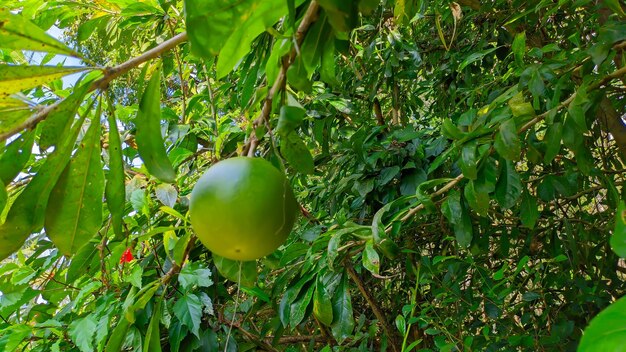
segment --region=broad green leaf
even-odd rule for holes
[[[68,163],[76,139],[84,121],[86,113],[73,125],[62,145],[49,156],[44,164],[15,201],[10,209],[4,224],[0,225],[0,260],[5,258],[20,248],[28,236],[33,232],[38,230],[43,226],[45,211],[51,191]]]
[[[299,172],[305,174],[312,174],[314,171],[314,163],[313,158],[309,150],[297,133],[292,132],[282,139],[280,150],[284,158]]]
[[[524,96],[521,92],[516,94],[508,101],[508,105],[511,110],[512,115],[515,117],[534,116],[535,112],[532,104],[528,102],[524,99]]]
[[[105,352],[121,352],[123,344],[127,336],[127,334],[130,324],[130,322],[122,316],[119,320],[115,328],[113,329],[105,347]]]
[[[466,184],[464,190],[464,194],[465,198],[472,209],[482,216],[486,216],[490,206],[490,198],[488,193],[478,191],[475,186],[475,181],[471,181]]]
[[[303,288],[310,282],[313,277],[313,273],[309,273],[301,277],[300,277],[296,283],[289,286],[285,292],[280,302],[278,311],[278,315],[284,327],[286,327],[289,325],[291,317],[291,309],[292,303],[296,300],[300,293]]]
[[[589,103],[590,101],[587,95],[587,88],[584,84],[577,89],[574,99],[570,103],[567,108],[568,114],[573,120],[580,131],[584,133],[588,131],[588,128],[586,118],[586,112],[590,107]]]
[[[97,323],[93,314],[91,314],[81,319],[77,319],[73,321],[70,325],[68,330],[68,334],[81,352],[91,352],[94,350],[93,345],[94,335],[96,331]]]
[[[623,351],[624,347],[624,342],[626,338],[626,297],[622,297],[610,305],[593,318],[587,327],[584,331],[577,350],[579,352]]]
[[[520,214],[522,225],[528,228],[533,229],[540,215],[538,209],[536,198],[531,195],[527,192],[524,192],[522,199],[521,205]]]
[[[39,27],[29,21],[21,15],[14,14],[7,9],[0,9],[0,47],[10,49],[23,50],[40,51],[80,57],[76,52],[52,37]]]
[[[246,262],[235,261],[221,257],[213,253],[214,264],[215,264],[220,274],[226,278],[243,286],[254,287],[257,280],[257,267],[255,261],[244,261]]]
[[[30,336],[33,332],[33,328],[25,324],[13,324],[6,329],[10,329],[10,333],[4,334],[0,337],[0,347],[2,347],[4,351],[18,351],[20,346],[24,340]]]
[[[175,182],[176,174],[167,156],[163,139],[161,135],[161,111],[160,100],[161,96],[160,79],[160,68],[154,71],[141,99],[138,112],[135,119],[136,130],[136,141],[139,154],[145,165],[149,173],[164,182],[171,183]]]
[[[4,137],[8,137],[4,135],[17,128],[29,118],[33,112],[28,109],[18,109],[12,110],[9,109],[5,110],[0,110],[0,134]]]
[[[303,60],[301,56],[297,56],[295,60],[289,67],[287,71],[287,81],[295,90],[307,93],[311,93],[312,89],[311,75],[309,75],[304,64]]]
[[[300,48],[300,54],[302,58],[304,66],[309,74],[313,74],[320,62],[322,53],[325,45],[328,41],[335,41],[329,27],[326,26],[326,15],[322,13],[312,26],[308,30]]]
[[[318,279],[316,283],[315,292],[313,298],[313,313],[318,320],[323,324],[327,326],[331,326],[333,319],[333,309],[330,296],[327,292],[324,285],[322,281]]]
[[[207,59],[217,55],[228,44],[234,47],[229,49],[231,53],[237,53],[238,40],[245,40],[241,46],[246,50],[242,50],[232,60],[238,61],[249,50],[249,46],[253,39],[266,29],[272,26],[283,16],[287,15],[288,11],[286,1],[278,0],[263,1],[256,0],[184,0],[186,19],[186,24],[193,54]],[[296,1],[298,6],[303,1]]]
[[[28,161],[31,155],[32,148],[34,141],[35,133],[31,131],[24,133],[4,148],[0,155],[0,181],[6,185],[8,185],[22,170]]]
[[[514,119],[510,119],[503,122],[500,126],[499,131],[496,135],[494,146],[497,152],[504,158],[508,160],[519,160],[521,155],[521,145]]]
[[[211,271],[207,268],[203,266],[200,262],[189,262],[182,268],[178,276],[178,280],[184,291],[194,286],[203,287],[208,287],[214,283],[211,279]]]
[[[113,108],[109,106],[109,111],[107,118],[109,129],[109,146],[108,150],[109,160],[109,169],[106,180],[105,193],[108,208],[111,215],[111,222],[113,230],[117,238],[123,238],[124,234],[123,229],[123,216],[125,200],[124,164],[122,154],[122,146],[115,116],[113,112]]]
[[[80,248],[78,252],[72,257],[70,264],[66,273],[66,282],[71,283],[82,275],[89,274],[90,270],[99,267],[100,260],[96,243],[90,242]]]
[[[336,77],[335,46],[335,40],[328,40],[325,44],[323,51],[321,55],[321,64],[319,72],[320,72],[321,80],[332,86],[335,86],[340,84]]]
[[[168,207],[173,208],[176,203],[178,196],[178,192],[175,187],[169,184],[161,184],[156,187],[155,192],[156,198],[162,203]]]
[[[615,216],[615,223],[613,233],[610,238],[610,244],[613,251],[622,258],[626,258],[626,203],[622,200],[619,204]]]
[[[83,100],[87,94],[89,89],[89,84],[87,83],[74,89],[74,91],[55,108],[50,113],[46,119],[42,124],[42,131],[38,143],[40,149],[45,150],[52,146],[62,142],[63,137],[66,135]]]
[[[202,303],[198,297],[192,293],[188,293],[178,299],[174,305],[173,308],[174,315],[178,318],[183,325],[187,326],[192,333],[199,338],[199,332],[202,313]]]
[[[311,302],[315,289],[315,285],[309,285],[305,290],[301,292],[298,298],[291,304],[290,309],[290,316],[289,320],[291,328],[296,328],[303,320],[306,316],[308,308]]]
[[[125,306],[124,316],[129,322],[134,324],[136,319],[135,313],[140,310],[144,309],[146,305],[153,297],[157,290],[160,286],[160,280],[155,280],[145,285],[142,289],[138,291],[136,295],[130,295],[128,296],[124,306]]]
[[[496,50],[497,48],[495,47],[493,48],[492,48],[477,52],[475,52],[467,56],[461,63],[458,68],[458,72],[462,70],[470,64],[483,59],[486,56],[490,54]]]
[[[12,94],[28,89],[43,85],[60,78],[66,75],[87,70],[89,68],[81,67],[43,66],[27,66],[0,64],[0,98],[5,98]]]
[[[547,164],[551,163],[552,161],[560,151],[561,147],[561,143],[563,126],[560,122],[554,122],[547,130],[544,139],[546,146],[546,150],[544,156],[544,163]]]
[[[207,49],[220,51],[216,67],[216,75],[218,79],[227,75],[250,50],[253,40],[267,29],[271,27],[288,12],[286,0],[268,0],[264,1],[252,0],[245,0],[231,5],[229,9],[224,8],[222,13],[212,12],[213,18],[218,20],[232,14],[233,20],[242,22],[229,24],[229,27],[218,27],[220,22],[207,22],[200,28],[188,25],[193,51],[198,52],[194,46],[194,41],[199,42],[198,35],[204,36],[201,41],[212,41],[212,47],[199,49],[203,52]],[[208,32],[214,29],[232,31],[223,45],[220,49],[218,44],[223,38],[210,38],[206,38]],[[212,2],[215,6],[223,6],[224,1],[206,0],[202,2]],[[239,17],[235,14],[240,10],[246,14]],[[192,37],[191,28],[196,31]],[[194,18],[188,13],[187,18]],[[187,0],[187,4],[193,1]]]
[[[148,327],[146,333],[143,348],[146,351],[153,351],[158,352],[162,351],[161,347],[160,336],[160,332],[159,323],[162,312],[161,313],[162,300],[157,298],[157,301],[152,312],[152,316]]]
[[[503,161],[499,178],[496,187],[495,195],[498,202],[503,209],[509,209],[515,205],[522,193],[522,184],[519,176],[515,169],[515,164],[511,161],[507,160]]]
[[[335,290],[332,300],[333,321],[331,325],[331,330],[333,335],[339,343],[343,343],[347,338],[351,336],[355,326],[351,298],[347,281],[347,275],[344,274],[338,286]]]
[[[280,110],[279,118],[276,130],[276,133],[282,136],[288,137],[288,135],[296,129],[301,124],[304,119],[306,115],[306,110],[300,106],[293,106],[283,105]]]
[[[523,61],[526,49],[526,32],[519,32],[515,37],[512,44],[512,49],[516,62],[519,67],[523,67],[524,63]]]
[[[473,227],[468,209],[457,191],[451,191],[449,195],[442,205],[442,212],[450,224],[451,224],[455,234],[456,239],[460,246],[467,247],[470,245],[473,238]]]
[[[328,20],[336,32],[349,32],[358,24],[358,1],[326,0],[319,0],[318,2],[328,16]]]
[[[459,165],[465,177],[471,180],[475,180],[477,177],[477,144],[475,140],[465,144],[461,150],[461,156],[459,160]]]
[[[46,233],[60,251],[67,256],[73,255],[99,231],[102,223],[102,200],[104,189],[104,176],[100,156],[100,132],[99,113],[92,119],[91,124],[77,151],[58,180],[51,193],[46,212],[45,225]]]
[[[380,272],[380,260],[379,256],[377,252],[374,248],[374,244],[373,240],[368,240],[365,244],[364,250],[362,254],[362,263],[365,268],[369,271],[373,273],[378,275]]]
[[[449,139],[458,140],[464,137],[465,133],[463,132],[453,123],[451,119],[446,118],[442,121],[441,128],[442,133],[445,137]]]

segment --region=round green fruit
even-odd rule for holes
[[[292,190],[284,174],[262,158],[235,157],[221,161],[211,166],[201,177],[192,190],[190,200],[190,218],[192,227],[200,241],[211,251],[218,255],[229,259],[245,261],[258,259],[273,252],[284,242],[291,231],[297,214],[298,206]]]

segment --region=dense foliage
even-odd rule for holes
[[[0,350],[65,351],[309,351],[512,351],[611,351],[621,346],[626,322],[624,292],[626,245],[626,208],[622,200],[626,156],[625,87],[626,14],[621,0],[504,1],[348,0],[132,0],[0,1],[0,183],[0,339]],[[197,179],[212,163],[240,154],[266,159],[288,176],[302,213],[284,246],[259,261],[234,262],[212,254],[196,240],[188,218],[189,195]],[[72,67],[56,55],[81,63]]]

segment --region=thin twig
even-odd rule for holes
[[[141,64],[160,55],[164,52],[168,51],[187,40],[187,34],[183,32],[138,56],[127,61],[115,67],[102,69],[104,76],[96,81],[89,87],[88,92],[98,89],[103,90],[107,88],[109,83],[114,79],[126,73]],[[26,129],[32,129],[40,122],[47,118],[49,114],[55,111],[64,100],[60,100],[55,103],[44,108],[38,111],[23,122],[4,133],[0,134],[0,142],[4,141],[15,134]]]
[[[242,155],[253,156],[258,145],[259,136],[256,136],[255,129],[268,121],[272,108],[273,97],[282,89],[286,80],[287,70],[294,61],[298,54],[298,47],[302,44],[305,35],[311,25],[317,19],[319,6],[316,0],[312,0],[295,34],[295,46],[287,56],[283,58],[281,67],[278,75],[272,85],[263,104],[260,114],[253,122],[254,128],[247,145],[242,149]]]
[[[389,340],[389,344],[394,352],[400,352],[400,344],[394,330],[389,323],[384,313],[363,282],[354,269],[350,259],[345,259],[344,264],[347,272],[350,277],[355,283],[357,287],[370,306],[374,314],[382,326],[384,332],[387,336]]]

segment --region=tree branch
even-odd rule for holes
[[[102,69],[104,76],[96,81],[88,88],[88,93],[97,89],[104,90],[112,80],[122,75],[141,64],[151,59],[158,57],[164,52],[168,51],[187,40],[187,34],[184,32],[175,36],[153,48],[147,51],[141,55],[131,59],[115,67]],[[15,134],[26,129],[32,129],[40,122],[47,118],[48,115],[56,110],[63,100],[60,100],[53,104],[45,107],[34,114],[17,126],[4,133],[0,134],[0,142],[4,141]]]
[[[397,336],[394,330],[389,323],[384,313],[363,282],[354,269],[349,258],[344,261],[346,270],[351,279],[354,281],[362,295],[367,301],[376,317],[381,324],[384,332],[388,337],[390,346],[394,352],[400,352],[400,344]]]
[[[287,56],[283,58],[280,70],[272,86],[268,92],[267,96],[263,104],[260,114],[253,122],[254,129],[247,144],[242,151],[242,155],[253,156],[258,145],[259,139],[255,132],[256,127],[268,122],[272,107],[274,96],[283,88],[287,74],[287,70],[299,53],[299,49],[309,28],[317,19],[319,6],[316,0],[312,0],[296,32],[295,37],[296,45]]]

